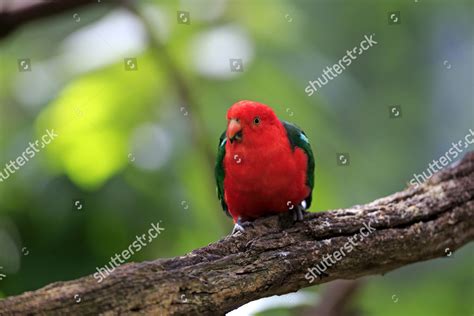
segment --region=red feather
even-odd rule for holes
[[[307,157],[303,150],[297,147],[293,151],[284,127],[271,108],[263,104],[250,101],[240,101],[232,106],[227,113],[227,119],[240,122],[242,137],[241,141],[229,142],[230,136],[228,131],[224,161],[224,168],[225,172],[224,185],[225,199],[230,213],[236,222],[240,216],[243,220],[254,219],[262,216],[289,211],[302,202],[310,194],[310,188],[306,185]],[[254,121],[258,116],[258,124]]]

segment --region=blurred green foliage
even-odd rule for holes
[[[38,119],[38,135],[48,129],[53,129],[61,133],[59,138],[48,147],[49,153],[56,159],[51,159],[52,163],[56,163],[55,169],[68,175],[74,183],[84,188],[97,189],[115,174],[124,169],[128,162],[128,140],[134,126],[147,119],[153,103],[159,101],[159,96],[163,94],[159,87],[163,87],[163,76],[157,75],[149,56],[139,56],[140,64],[140,71],[133,71],[125,72],[123,64],[116,64],[91,74],[84,75],[67,84],[62,90],[60,95],[43,110]]]
[[[196,124],[205,135],[204,144],[215,150],[219,136],[225,128],[225,112],[234,102],[244,99],[256,100],[272,106],[280,118],[297,123],[308,134],[316,155],[316,184],[313,212],[359,204],[402,189],[415,173],[423,170],[474,126],[473,70],[474,6],[472,1],[284,1],[246,1],[233,1],[140,1],[139,6],[171,59],[167,62],[151,44],[141,22],[130,13],[104,2],[78,10],[80,22],[73,20],[72,13],[33,22],[0,42],[0,169],[23,152],[30,141],[37,139],[48,129],[55,129],[60,136],[20,170],[0,184],[0,264],[8,276],[0,282],[0,295],[7,296],[38,288],[54,281],[74,279],[94,272],[96,267],[105,265],[112,255],[123,250],[153,222],[162,220],[165,231],[150,245],[132,257],[131,262],[180,255],[219,239],[230,231],[232,222],[221,210],[216,198],[212,167],[205,155],[206,149],[196,145],[192,125]],[[355,306],[369,315],[471,315],[474,311],[469,301],[474,295],[473,246],[469,245],[458,251],[453,259],[440,259],[407,267],[383,277],[372,277],[358,295]],[[324,68],[333,64],[367,35],[374,33],[378,44],[357,58],[349,68],[309,98],[304,91],[309,82],[321,75]],[[186,104],[179,94],[169,62],[179,70],[191,92],[192,104]],[[228,63],[230,58],[243,58],[244,72],[232,74]],[[18,58],[30,58],[32,72],[18,72]],[[390,11],[401,11],[401,25],[389,25],[387,19]],[[389,119],[389,105],[401,105],[402,118]],[[190,11],[191,24],[179,24],[177,10]],[[350,154],[350,166],[337,165],[336,153]],[[139,65],[136,71],[125,70],[124,59],[134,57]],[[124,21],[134,20],[127,36],[115,25]],[[280,309],[279,315],[296,314],[296,309]],[[78,199],[84,204],[80,211],[73,205]],[[130,48],[132,39],[140,41],[141,45]],[[95,57],[105,60],[101,65],[94,64]],[[393,294],[400,298],[396,304],[392,299]]]

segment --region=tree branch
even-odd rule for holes
[[[296,291],[302,288],[339,279],[353,279],[366,275],[385,273],[408,264],[446,255],[446,247],[452,252],[474,239],[474,153],[469,153],[461,162],[435,175],[426,183],[418,187],[410,187],[403,191],[367,204],[321,213],[308,214],[303,222],[293,224],[288,216],[284,215],[259,219],[242,235],[229,237],[180,257],[149,262],[127,264],[118,268],[100,284],[91,276],[72,281],[55,283],[36,291],[26,293],[0,301],[0,312],[7,314],[77,314],[104,313],[109,314],[138,312],[159,315],[219,315],[259,298]],[[323,277],[310,284],[305,277],[308,268],[320,263],[324,256],[329,255],[340,249],[368,222],[376,229],[335,264],[330,265]],[[81,296],[81,302],[76,304],[75,295]]]
[[[317,306],[311,307],[303,311],[302,316],[343,316],[354,315],[353,311],[349,311],[349,305],[357,291],[360,288],[362,283],[360,279],[358,280],[337,280],[329,283],[323,290]]]
[[[48,17],[62,13],[73,9],[92,4],[96,4],[100,2],[100,0],[22,0],[22,1],[2,3],[0,9],[0,39],[4,38],[11,34],[13,31],[30,22]]]

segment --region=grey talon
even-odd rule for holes
[[[295,221],[303,221],[304,217],[304,215],[306,212],[303,206],[297,206],[293,211],[292,209],[293,219]]]
[[[239,217],[236,222],[231,233],[232,236],[238,232],[243,233],[245,232],[244,225],[245,224],[251,224],[248,222],[243,223],[241,218]]]
[[[231,235],[234,235],[238,233],[238,232],[243,233],[245,232],[245,229],[238,223],[236,223],[233,228],[232,233],[231,231]]]

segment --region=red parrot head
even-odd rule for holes
[[[280,128],[281,124],[274,112],[269,106],[253,101],[244,100],[236,103],[228,110],[227,115],[228,124],[226,135],[231,144],[248,144],[248,145],[271,140],[271,134],[276,136]]]

